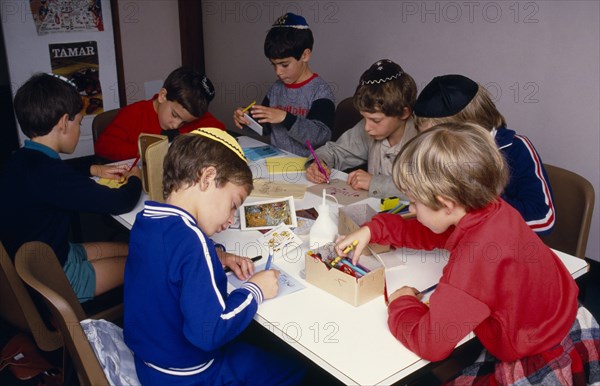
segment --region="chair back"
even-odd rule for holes
[[[332,135],[331,140],[336,141],[343,133],[357,124],[362,118],[362,116],[358,110],[354,107],[353,102],[353,97],[348,97],[339,102],[336,108],[335,114],[335,118],[332,130]]]
[[[550,247],[581,258],[585,258],[587,244],[595,200],[594,189],[590,182],[583,177],[573,172],[548,164],[544,164],[552,190],[556,219],[553,230],[550,234],[539,236]]]
[[[92,128],[93,142],[95,143],[108,124],[112,122],[116,116],[120,109],[116,108],[118,109],[108,110],[96,115],[92,122]]]
[[[39,242],[30,242],[23,245],[17,253],[15,261],[16,270],[23,281],[39,294],[45,301],[53,316],[60,332],[64,338],[64,344],[71,358],[82,385],[110,385],[91,346],[80,324],[85,317],[83,310],[68,282],[52,249],[46,244]],[[62,273],[57,275],[58,269]]]
[[[64,345],[59,331],[49,329],[33,300],[25,285],[15,270],[15,266],[2,244],[0,242],[0,317],[20,330],[28,332],[32,335],[37,345],[41,350],[48,351],[53,351],[58,349]]]

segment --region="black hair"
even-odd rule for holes
[[[23,133],[30,138],[40,137],[49,134],[64,114],[68,115],[69,120],[74,120],[76,115],[83,109],[83,101],[75,86],[71,83],[58,77],[43,73],[39,73],[34,75],[17,90],[13,104],[16,116]]]
[[[212,82],[204,75],[192,69],[184,67],[179,67],[168,75],[164,83],[163,87],[167,92],[166,96],[167,100],[177,102],[191,114],[195,117],[201,117],[207,111],[210,101],[214,98],[215,92]]]
[[[306,48],[312,50],[314,41],[312,33],[310,29],[305,29],[278,27],[274,27],[269,30],[265,39],[264,48],[264,54],[269,59],[281,59],[289,57],[293,57],[298,61]]]

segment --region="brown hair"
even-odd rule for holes
[[[417,95],[417,88],[414,79],[408,74],[398,65],[398,69],[403,74],[397,78],[382,83],[368,84],[363,82],[362,80],[370,76],[371,68],[365,72],[362,76],[353,98],[353,102],[355,107],[358,111],[370,113],[381,112],[387,116],[400,117],[404,115],[404,107],[408,108],[411,113],[415,104]]]
[[[465,123],[446,123],[434,127],[420,134],[407,143],[394,161],[392,176],[396,185],[402,192],[410,195],[428,207],[436,210],[443,207],[436,197],[441,196],[464,206],[467,211],[484,207],[497,198],[504,188],[508,180],[508,171],[507,166],[491,135],[479,126]]]
[[[434,118],[419,117],[415,115],[415,125],[420,131],[422,126],[432,126],[450,122],[457,123],[470,123],[478,125],[489,131],[493,129],[506,126],[506,121],[502,114],[498,111],[487,90],[482,86],[478,84],[478,90],[476,94],[473,98],[461,111],[454,115],[446,117]]]
[[[246,162],[230,149],[217,141],[197,134],[185,134],[177,136],[170,147],[164,160],[163,187],[163,193],[165,200],[172,192],[199,182],[204,169],[211,166],[216,169],[215,183],[218,188],[222,187],[228,182],[244,187],[249,195],[253,188],[251,171]]]

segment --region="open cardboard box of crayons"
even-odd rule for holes
[[[362,224],[370,220],[377,212],[372,207],[367,204],[356,204],[339,208],[338,227],[338,233],[341,235],[346,235],[360,228]],[[370,249],[376,253],[383,253],[390,250],[390,246],[372,243],[369,245]],[[369,248],[364,250],[363,254],[368,255],[370,254]]]
[[[305,257],[305,270],[306,280],[310,283],[322,289],[354,306],[359,306],[383,294],[385,281],[385,276],[384,267],[377,263],[366,266],[361,261],[367,257],[365,255],[361,259],[360,269],[367,274],[357,274],[346,265],[338,263],[335,268],[331,267],[331,262],[336,256],[332,245],[313,250],[310,250]],[[374,260],[375,258],[369,257]]]

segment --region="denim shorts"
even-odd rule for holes
[[[96,278],[95,271],[91,263],[88,261],[85,249],[81,244],[77,244],[71,243],[68,257],[63,269],[76,295],[81,303],[93,299],[96,286]]]

